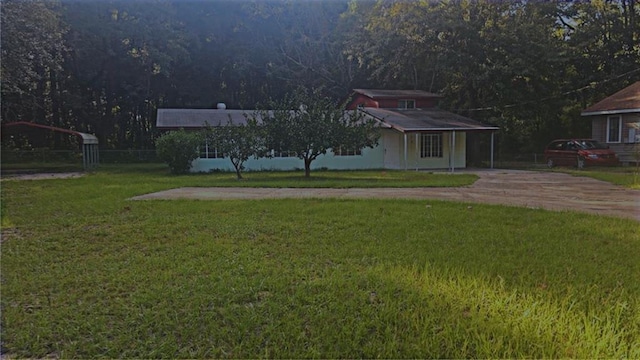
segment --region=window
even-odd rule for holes
[[[640,143],[640,130],[637,129],[633,127],[630,127],[628,130],[628,143]]]
[[[439,158],[443,157],[442,133],[421,133],[421,139],[420,154],[421,158]]]
[[[621,142],[622,120],[621,116],[609,116],[607,119],[607,143],[617,143]]]
[[[295,157],[297,156],[295,152],[291,151],[282,151],[272,150],[272,156],[275,157]]]
[[[399,100],[398,103],[398,108],[401,109],[414,109],[415,107],[415,100]]]
[[[362,155],[362,153],[361,149],[345,148],[339,147],[337,148],[332,150],[335,156],[353,156]]]
[[[223,153],[218,151],[215,146],[213,146],[207,143],[204,144],[199,147],[200,157],[201,158],[223,158],[225,157]]]

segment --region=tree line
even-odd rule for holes
[[[500,146],[510,152],[536,152],[553,137],[590,136],[590,123],[580,117],[580,110],[640,78],[640,7],[635,0],[594,0],[590,2],[563,2],[467,0],[435,1],[248,1],[190,1],[146,0],[142,1],[4,0],[1,5],[1,122],[30,121],[97,134],[102,147],[116,149],[151,149],[158,134],[155,128],[156,108],[207,108],[224,101],[230,108],[251,109],[272,100],[279,100],[299,86],[323,89],[323,95],[341,101],[355,88],[420,89],[444,95],[439,107],[501,127]]]

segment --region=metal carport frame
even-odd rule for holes
[[[22,126],[46,129],[48,130],[70,134],[80,138],[81,142],[83,161],[83,166],[85,170],[91,169],[97,167],[99,163],[99,143],[98,138],[94,135],[67,129],[50,126],[24,121],[16,122],[2,124],[2,127],[13,127]]]

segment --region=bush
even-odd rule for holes
[[[182,129],[166,133],[156,140],[156,149],[159,160],[169,164],[170,170],[173,174],[185,174],[190,170],[192,161],[199,156],[198,148],[201,141],[201,134],[196,132],[187,132]]]

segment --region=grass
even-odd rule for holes
[[[10,163],[2,162],[0,171],[4,174],[11,173],[24,173],[47,172],[60,172],[83,171],[83,166],[81,162],[69,163],[71,162],[36,162],[14,163]]]
[[[527,162],[514,162],[512,163],[501,163],[501,168],[537,171],[550,171],[566,173],[576,176],[580,176],[589,177],[632,189],[640,189],[640,168],[636,166],[599,167],[588,167],[584,169],[578,169],[574,167],[556,167],[549,169],[543,164],[534,164]]]
[[[640,282],[639,225],[636,221],[583,214],[475,204],[471,209],[460,203],[432,201],[387,200],[289,199],[249,201],[127,201],[130,196],[180,186],[209,186],[234,174],[169,176],[153,166],[137,170],[109,168],[75,180],[2,181],[2,351],[7,357],[244,358],[376,358],[515,358],[636,358],[640,357]],[[358,179],[384,176],[378,172],[317,172],[329,178],[320,183],[361,186]],[[294,174],[248,174],[246,182],[307,184]],[[413,180],[414,173],[387,172],[388,184],[429,183],[430,173]],[[452,184],[459,180],[447,175]]]
[[[473,174],[453,174],[445,172],[430,173],[410,171],[378,170],[348,171],[337,171],[317,170],[311,172],[311,177],[305,179],[303,171],[293,171],[249,172],[243,173],[243,179],[238,181],[234,172],[222,172],[191,174],[178,176],[170,175],[165,165],[157,164],[142,164],[138,165],[113,165],[101,166],[101,170],[96,175],[107,174],[129,176],[135,173],[139,183],[161,189],[184,186],[209,187],[235,187],[302,188],[332,188],[415,187],[443,187],[452,186],[456,187],[472,185],[479,177]]]
[[[571,174],[575,176],[584,176],[593,178],[632,189],[640,189],[640,172],[637,166],[629,166],[625,167],[596,168],[592,167],[580,170],[567,168],[560,168],[559,171]]]

